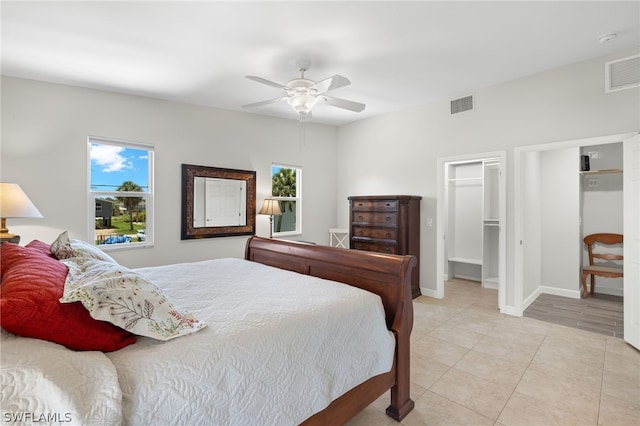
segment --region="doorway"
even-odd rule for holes
[[[521,313],[542,293],[579,298],[580,267],[582,252],[581,226],[579,157],[581,148],[623,142],[624,157],[623,226],[625,236],[624,251],[624,334],[625,340],[635,346],[640,348],[640,290],[629,284],[640,281],[640,227],[637,219],[640,213],[640,139],[637,134],[626,134],[577,140],[518,148],[514,149],[514,239],[515,255],[514,276],[516,301],[521,303]],[[553,191],[546,191],[546,195],[534,198],[544,192],[541,187],[552,185]],[[552,168],[554,162],[570,166]],[[557,254],[560,246],[562,253],[559,262]],[[554,216],[546,221],[544,214]]]
[[[501,312],[505,303],[506,247],[506,151],[499,151],[438,159],[437,183],[438,187],[437,218],[437,246],[436,291],[428,296],[439,298],[445,297],[445,280],[456,277],[474,280],[480,282],[482,287],[498,289],[498,302]]]

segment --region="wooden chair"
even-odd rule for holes
[[[598,251],[594,252],[593,248],[596,243],[603,245],[623,244],[623,235],[619,234],[603,233],[597,233],[584,237],[584,242],[587,246],[589,257],[589,265],[582,268],[582,297],[587,299],[588,295],[586,281],[588,275],[591,275],[591,294],[594,294],[595,282],[595,276],[614,278],[618,278],[623,277],[623,266],[613,263],[594,262],[594,259],[603,259],[606,261],[623,261],[623,255]]]

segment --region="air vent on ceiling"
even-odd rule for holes
[[[640,55],[636,55],[605,63],[605,89],[606,93],[622,90],[640,87]]]
[[[469,95],[456,99],[450,101],[451,115],[456,114],[464,112],[471,111],[474,109],[474,100],[473,95]]]

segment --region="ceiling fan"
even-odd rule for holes
[[[326,79],[317,82],[305,78],[304,74],[309,68],[311,62],[304,60],[296,61],[300,74],[300,78],[290,80],[286,85],[284,85],[256,76],[246,76],[248,79],[274,87],[282,89],[286,92],[286,96],[276,98],[259,102],[243,105],[243,108],[248,108],[257,107],[278,102],[287,102],[300,117],[300,120],[303,121],[310,116],[312,108],[318,103],[325,103],[332,106],[356,112],[362,112],[365,108],[365,104],[328,96],[324,93],[351,84],[347,78],[339,75],[335,75]]]

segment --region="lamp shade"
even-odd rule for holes
[[[0,182],[0,218],[42,218],[41,214],[35,206],[30,200],[18,184],[10,183]]]
[[[282,215],[282,213],[279,206],[278,200],[272,199],[265,199],[261,208],[259,212],[259,214],[266,215]]]

